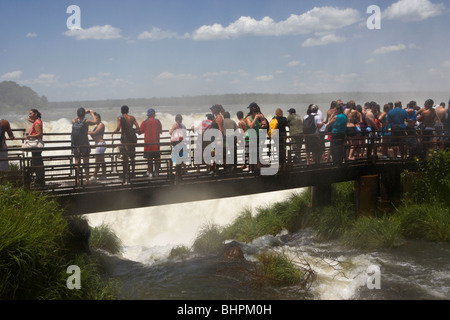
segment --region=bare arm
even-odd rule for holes
[[[115,130],[114,129],[113,134],[119,132],[121,129],[121,118],[119,117],[117,117],[117,126]]]
[[[95,135],[104,128],[104,124],[102,123],[100,123],[95,129],[94,131],[88,131],[88,134],[91,135]]]

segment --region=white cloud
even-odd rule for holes
[[[442,63],[442,67],[446,68],[450,68],[450,60],[448,60]]]
[[[86,40],[90,39],[95,40],[111,40],[118,39],[122,38],[121,30],[110,25],[105,25],[103,26],[97,26],[91,27],[87,29],[77,29],[69,30],[64,33],[65,35],[70,37],[74,37],[78,40]]]
[[[197,78],[194,75],[190,74],[174,74],[170,72],[162,72],[155,78],[158,80],[174,80],[172,79],[179,80],[192,80]]]
[[[401,0],[389,6],[383,13],[383,16],[389,20],[399,19],[403,21],[419,21],[423,20],[440,15],[444,12],[446,7],[443,3],[435,4],[428,0]]]
[[[245,70],[229,71],[223,70],[219,70],[221,71],[207,72],[202,75],[202,76],[207,78],[216,77],[220,77],[232,75],[232,76],[247,77],[248,75],[248,74]]]
[[[38,77],[32,80],[26,80],[22,82],[27,85],[32,85],[37,84],[47,86],[53,86],[58,85],[58,81],[57,77],[53,74],[40,74]]]
[[[224,28],[221,24],[205,25],[195,30],[191,36],[192,40],[209,40],[237,38],[247,36],[273,36],[302,35],[316,32],[331,31],[343,28],[361,21],[361,15],[357,10],[349,8],[347,9],[342,9],[331,7],[316,7],[311,10],[300,15],[291,14],[290,18],[276,23],[271,17],[265,17],[261,20],[257,20],[250,17],[241,17]]]
[[[263,76],[259,76],[255,78],[256,81],[261,82],[269,81],[274,79],[274,76],[272,75],[261,75]]]
[[[178,37],[176,32],[164,31],[158,28],[154,27],[150,32],[148,31],[143,32],[139,34],[138,39],[143,40],[160,40],[174,38]]]
[[[400,44],[398,45],[388,46],[384,46],[379,48],[374,51],[374,54],[386,54],[392,52],[401,51],[406,49],[406,47],[404,44]]]
[[[83,88],[88,88],[97,87],[102,85],[105,84],[105,81],[109,81],[112,74],[108,72],[100,72],[96,74],[97,75],[87,77],[87,78],[74,81],[69,85]]]
[[[305,41],[303,42],[302,46],[305,47],[319,46],[326,45],[332,43],[337,43],[344,42],[345,38],[334,35],[336,34],[330,33],[332,34],[327,34],[322,36],[318,38],[309,38]]]
[[[288,63],[287,66],[290,67],[294,67],[300,65],[300,61],[292,61]]]
[[[55,75],[53,74],[40,74],[38,78],[33,81],[35,83],[45,85],[49,85],[54,84],[57,80]]]
[[[22,71],[14,71],[5,74],[0,77],[3,80],[14,80],[19,79],[22,75]]]
[[[33,37],[37,37],[37,34],[35,33],[27,33],[26,37],[28,38]]]

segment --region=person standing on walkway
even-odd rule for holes
[[[121,116],[117,116],[117,128],[113,131],[113,135],[121,130],[121,145],[119,149],[122,156],[123,164],[124,180],[134,175],[135,169],[135,151],[137,140],[137,134],[140,130],[139,125],[135,117],[129,114],[129,107],[125,105],[121,107]],[[129,165],[131,165],[131,175],[130,170]]]
[[[106,165],[105,161],[106,143],[104,139],[105,126],[102,122],[100,114],[94,112],[96,127],[91,131],[87,131],[94,141],[96,146],[95,151],[95,159],[96,165],[92,176],[90,181],[93,181],[97,180],[100,167],[102,168],[102,175],[100,180],[104,180],[106,176]]]
[[[36,140],[41,143],[43,139],[43,123],[41,119],[42,115],[37,109],[31,109],[28,114],[27,120],[32,124],[27,135],[26,140]],[[45,187],[45,172],[44,165],[42,157],[42,150],[37,150],[32,152],[32,157],[31,164],[35,173],[36,177],[34,184],[34,186],[39,187]]]
[[[147,173],[144,175],[147,177],[156,177],[159,175],[160,163],[160,136],[163,132],[161,123],[159,119],[156,119],[155,112],[153,108],[147,109],[147,119],[142,122],[140,126],[140,134],[144,134],[144,143],[149,145],[144,145],[144,158],[147,159],[148,167]]]
[[[295,162],[301,163],[301,150],[303,142],[303,122],[300,116],[296,112],[295,108],[290,108],[288,111],[289,114],[287,118],[288,125],[289,131],[289,135],[291,144],[291,148],[295,155]]]
[[[3,119],[0,119],[0,171],[8,171],[9,169],[8,154],[8,148],[6,142],[6,135],[7,133],[10,139],[14,139],[15,138],[12,130],[11,129],[10,124],[7,120]],[[1,159],[5,159],[6,160],[1,160]]]
[[[342,161],[345,155],[344,148],[347,126],[347,118],[343,112],[343,106],[339,104],[336,108],[336,113],[330,121],[328,125],[332,127],[331,131],[332,137],[330,145],[331,153],[333,164],[337,166],[342,164]]]
[[[88,184],[90,175],[89,170],[89,156],[91,151],[90,146],[88,135],[89,130],[89,126],[97,124],[93,110],[86,110],[83,108],[79,108],[77,111],[77,116],[72,121],[71,143],[72,149],[72,153],[74,156],[75,163],[76,181],[76,185],[80,184],[82,173],[83,167],[85,170],[85,183]],[[86,113],[90,113],[93,120],[87,120],[85,117]],[[82,168],[80,168],[81,161],[84,164]]]
[[[435,128],[436,118],[437,118],[435,110],[433,107],[435,102],[431,99],[425,100],[424,107],[418,112],[418,116],[417,120],[420,124],[419,128],[421,129],[423,137],[424,146],[425,150],[432,148],[433,139],[433,135]]]
[[[406,144],[407,142],[405,138],[406,136],[406,124],[409,118],[408,112],[402,108],[402,104],[399,100],[394,103],[394,109],[390,110],[387,115],[387,119],[386,126],[390,126],[391,132],[391,141],[393,145],[394,158],[397,158],[398,149],[400,150],[400,154],[402,158],[406,157]]]
[[[177,114],[175,118],[175,122],[169,131],[169,133],[171,136],[171,140],[172,148],[183,142],[183,140],[186,135],[186,126],[182,123],[183,119],[182,114]],[[186,170],[185,166],[185,162],[183,161],[184,153],[182,147],[178,153],[172,151],[172,161],[174,165],[175,163],[176,168],[175,173],[176,179],[180,179],[183,172],[181,172]]]

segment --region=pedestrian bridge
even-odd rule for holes
[[[33,186],[33,173],[36,168],[32,166],[33,157],[30,150],[22,149],[19,142],[9,148],[8,158],[11,170],[0,177],[4,181],[8,180],[25,187],[30,187],[57,200],[68,215],[83,214],[136,208],[231,197],[307,187],[313,187],[313,205],[329,204],[331,192],[331,184],[346,181],[356,181],[361,208],[375,206],[377,198],[389,201],[398,197],[398,192],[401,188],[400,174],[405,170],[415,171],[417,166],[416,151],[443,148],[444,136],[435,136],[427,142],[420,134],[405,138],[399,146],[404,146],[407,153],[404,157],[398,155],[394,157],[394,147],[389,139],[363,136],[356,139],[345,138],[344,148],[346,156],[341,164],[336,165],[327,160],[331,145],[326,135],[322,135],[321,162],[307,165],[305,145],[296,151],[290,137],[279,145],[284,147],[286,157],[279,164],[280,168],[275,175],[261,175],[259,171],[248,171],[241,168],[242,164],[217,165],[215,172],[210,170],[206,164],[196,165],[193,159],[194,150],[191,150],[191,162],[186,165],[181,175],[175,175],[175,166],[172,161],[172,147],[168,136],[162,138],[160,145],[159,175],[154,177],[146,177],[147,167],[147,159],[143,158],[144,143],[140,139],[136,145],[135,173],[124,174],[130,164],[124,162],[118,150],[119,142],[113,138],[112,133],[106,133],[107,150],[105,154],[106,174],[103,179],[86,183],[83,169],[80,183],[76,183],[76,165],[70,148],[70,133],[54,133],[44,135],[45,147],[42,151],[46,184],[42,187]],[[92,152],[89,164],[84,167],[92,175],[95,165],[95,156]],[[356,151],[356,159],[349,160],[348,154],[352,148]],[[274,161],[273,156],[267,153],[268,161]],[[411,139],[414,143],[414,155],[412,154]],[[245,158],[244,154],[237,157]]]

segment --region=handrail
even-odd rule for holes
[[[112,151],[104,153],[107,172],[107,184],[112,185],[134,185],[153,183],[173,183],[175,170],[171,155],[173,147],[169,140],[170,137],[161,137],[160,144],[146,143],[121,144],[120,139],[104,139],[108,143],[102,146]],[[84,164],[79,160],[80,165],[75,163],[75,157],[72,153],[74,148],[70,144],[70,140],[45,140],[45,147],[41,149],[25,149],[20,146],[10,146],[8,150],[8,158],[0,158],[0,161],[9,161],[13,163],[18,163],[18,170],[23,176],[23,186],[28,185],[34,172],[41,167],[45,174],[45,180],[50,182],[42,189],[54,192],[69,188],[88,187],[83,182],[84,174],[82,169],[80,173],[81,181],[80,185],[75,184],[76,172],[78,168],[84,168],[89,171],[89,176],[97,165],[95,152],[89,154],[89,164]],[[414,161],[416,154],[412,154],[412,150],[423,154],[427,148],[444,148],[450,146],[450,133],[442,134],[423,135],[421,131],[415,131],[413,135],[399,136],[381,136],[380,131],[374,131],[371,136],[363,135],[352,138],[345,137],[343,141],[344,154],[342,166],[353,163],[363,163],[370,164],[389,161],[397,162]],[[332,135],[327,132],[317,134],[297,136],[301,139],[301,148],[297,149],[295,137],[288,134],[285,141],[280,142],[280,146],[286,153],[284,163],[280,163],[282,170],[308,170],[305,160],[307,155],[303,139],[312,136],[319,136],[322,146],[321,153],[329,154],[331,146],[331,141],[324,138]],[[150,180],[143,177],[147,170],[148,160],[144,158],[144,147],[159,145],[158,157],[152,161],[158,164],[162,174]],[[214,178],[208,175],[209,165],[205,163],[197,164],[194,160],[194,153],[195,143],[193,143],[190,150],[189,161],[186,170],[192,173],[197,173],[196,178]],[[405,148],[410,152],[402,157],[385,159],[379,156],[380,150],[393,147]],[[238,169],[230,172],[239,177],[254,176],[255,173],[247,173],[239,169],[242,163],[235,163],[227,165],[221,165],[221,170],[215,171],[228,174],[227,168]],[[130,146],[135,148],[134,160],[126,162],[122,154],[114,149],[121,146]],[[352,160],[348,159],[348,152],[355,148],[363,150],[365,154],[364,158]],[[130,162],[134,162],[135,168],[134,176],[124,174],[130,172]],[[43,165],[35,163],[37,158],[31,152],[41,152],[38,158],[43,161]],[[98,146],[91,144],[76,148],[89,148],[93,151]],[[47,136],[59,136],[70,135],[70,133],[52,133]],[[328,162],[321,162],[318,166],[326,167],[335,165]],[[246,151],[240,157],[246,160],[244,164],[248,164]],[[191,142],[195,142],[197,134],[191,136]],[[63,146],[48,145],[59,143]],[[23,138],[17,138],[13,140],[23,140]],[[265,157],[272,157],[269,153]]]

